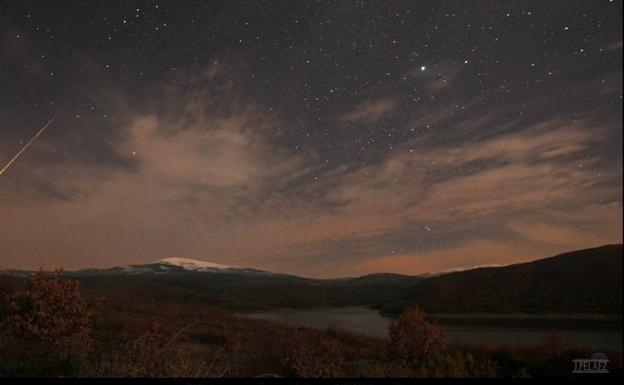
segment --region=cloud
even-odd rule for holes
[[[184,93],[176,88],[163,87],[164,95],[154,95],[156,99],[164,98],[166,107],[144,111],[129,110],[114,134],[119,139],[111,143],[111,151],[117,160],[112,164],[106,162],[86,163],[68,156],[49,163],[36,152],[66,152],[54,146],[64,146],[43,137],[29,160],[7,178],[0,193],[0,208],[8,230],[0,233],[0,244],[5,253],[2,263],[13,267],[24,261],[31,267],[63,265],[67,268],[145,261],[166,256],[185,254],[193,257],[225,261],[233,255],[240,257],[254,249],[253,234],[240,234],[249,231],[247,221],[266,210],[274,210],[282,200],[278,189],[305,170],[301,157],[275,144],[273,132],[279,123],[250,103],[243,104],[222,71],[212,70],[198,73],[186,79],[193,87],[184,86]],[[246,249],[237,248],[238,237],[246,237]]]
[[[572,249],[621,241],[621,169],[605,163],[605,155],[601,151],[621,125],[599,119],[601,110],[568,116],[546,116],[529,124],[506,120],[509,108],[488,113],[483,98],[465,98],[412,114],[402,128],[410,134],[378,158],[361,166],[341,165],[327,170],[318,164],[318,158],[295,151],[278,129],[286,124],[246,97],[232,72],[223,64],[214,64],[198,72],[181,72],[152,88],[149,100],[155,101],[139,108],[119,96],[117,106],[120,123],[114,127],[104,161],[86,162],[63,142],[44,137],[14,173],[7,174],[0,187],[0,206],[6,231],[0,232],[0,247],[3,251],[2,267],[84,267],[145,262],[176,255],[222,263],[317,276],[336,276],[391,271],[416,274],[462,266],[523,261]],[[396,111],[402,99],[398,97],[365,101],[337,121],[374,125]],[[77,130],[74,135],[93,136]]]
[[[341,119],[345,122],[371,124],[377,122],[395,110],[399,104],[399,100],[395,98],[380,98],[382,99],[370,100],[365,100],[353,110],[342,115]]]
[[[622,44],[623,44],[622,40],[617,41],[609,45],[606,49],[607,51],[620,50],[622,49]]]
[[[253,131],[251,117],[238,116],[234,119],[194,122],[183,129],[172,129],[169,125],[169,133],[162,128],[163,123],[157,117],[139,117],[132,125],[125,130],[126,138],[117,149],[120,155],[128,157],[132,156],[139,165],[143,174],[156,178],[186,185],[200,185],[210,187],[241,187],[251,185],[274,174],[284,172],[282,166],[289,161],[280,158],[279,154],[275,154],[262,137]]]
[[[573,194],[575,189],[588,188],[592,191],[601,192],[599,185],[605,178],[615,178],[615,175],[603,174],[599,177],[587,168],[595,158],[586,158],[581,161],[586,168],[579,167],[579,162],[560,159],[588,149],[601,140],[600,132],[586,130],[584,125],[555,119],[535,126],[520,132],[474,143],[436,147],[417,140],[405,144],[382,162],[359,169],[355,172],[339,176],[342,180],[330,194],[331,199],[351,205],[364,205],[369,209],[377,205],[386,212],[391,204],[405,214],[413,206],[416,213],[425,214],[431,219],[451,217],[451,213],[466,215],[477,215],[481,212],[526,208],[555,200],[578,199],[578,194]],[[394,198],[389,202],[381,197],[389,195]]]
[[[535,258],[551,256],[555,249],[546,252],[541,248],[537,248],[532,245],[505,241],[489,240],[472,240],[455,246],[420,252],[413,252],[396,255],[386,255],[368,259],[360,262],[355,269],[359,271],[374,271],[383,268],[398,272],[402,271],[417,272],[423,273],[448,270],[448,266],[466,266],[475,260],[481,261],[480,265],[503,264]]]
[[[420,85],[424,88],[430,91],[442,91],[450,88],[454,86],[460,74],[460,68],[458,65],[447,63],[439,64],[431,68],[426,71],[426,80]],[[416,76],[419,71],[413,71]]]
[[[387,253],[360,260],[351,270],[362,273],[383,269],[399,272],[421,273],[443,271],[455,271],[450,266],[489,266],[513,264],[548,257],[568,251],[606,244],[622,242],[622,220],[619,214],[622,210],[621,203],[615,202],[610,204],[600,205],[588,205],[576,210],[550,210],[538,214],[534,213],[523,216],[516,216],[500,218],[500,226],[517,232],[514,237],[499,238],[495,236],[485,237],[472,237],[457,243],[424,250],[392,254]]]
[[[333,259],[332,271],[358,271],[362,273],[383,270],[421,272],[460,266],[488,263],[513,262],[577,248],[621,241],[619,213],[621,209],[619,179],[621,175],[616,171],[596,171],[599,154],[578,159],[576,153],[586,154],[604,140],[607,127],[594,127],[591,121],[572,121],[556,118],[536,124],[522,131],[463,145],[434,146],[418,140],[405,143],[382,161],[356,170],[337,173],[322,182],[329,186],[326,199],[339,210],[320,215],[308,223],[296,239],[301,243],[299,250],[292,250],[292,255],[307,255],[307,264],[317,250],[326,250],[318,259]],[[395,250],[420,249],[425,251],[398,256]],[[465,248],[474,248],[474,253],[466,253]],[[447,234],[436,239],[435,232]],[[551,218],[566,218],[558,222]]]

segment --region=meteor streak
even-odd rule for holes
[[[38,131],[21,149],[0,171],[0,175],[2,175],[21,154],[31,145],[31,143],[35,141],[51,123],[55,120],[58,115],[57,115],[53,117]]]

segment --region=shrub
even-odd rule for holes
[[[444,353],[433,359],[428,360],[426,364],[421,366],[417,372],[417,376],[428,377],[495,377],[497,374],[497,365],[491,358],[484,354],[478,354],[464,353],[460,351],[456,351],[452,353]]]
[[[35,372],[44,374],[60,374],[75,373],[79,366],[78,361],[82,360],[92,347],[93,306],[82,299],[78,282],[63,276],[62,270],[51,272],[39,271],[27,281],[25,287],[7,295],[6,300],[7,315],[3,323],[4,345],[2,349],[7,356],[3,360],[6,368],[11,360],[19,362],[19,365],[12,365],[12,374],[19,375],[20,368],[28,368],[26,374],[31,375]]]
[[[219,354],[210,354],[210,360],[206,359],[205,354],[196,354],[176,341],[186,329],[193,325],[188,326],[172,336],[165,332],[160,323],[154,323],[150,330],[136,338],[120,343],[117,349],[106,355],[99,357],[94,372],[95,376],[114,377],[183,377],[187,378],[206,377],[223,377],[227,372],[229,367],[228,363],[219,360]]]
[[[52,272],[40,271],[30,278],[25,288],[8,295],[9,314],[4,323],[9,335],[28,341],[42,341],[54,346],[66,346],[70,344],[76,348],[87,349],[91,346],[92,319],[92,306],[81,298],[79,285],[78,281],[64,277],[62,270]]]
[[[446,343],[446,334],[444,330],[436,324],[426,320],[424,312],[417,308],[411,308],[402,313],[397,321],[392,321],[389,326],[390,346],[390,357],[391,359],[415,368],[420,366],[426,360],[434,358],[445,349]]]
[[[299,328],[291,335],[283,336],[277,345],[276,350],[287,376],[288,375],[293,375],[301,377],[329,377],[338,375],[341,366],[344,360],[344,353],[341,344],[326,333],[305,328]]]

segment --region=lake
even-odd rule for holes
[[[306,326],[323,329],[329,326],[336,327],[346,330],[381,337],[387,337],[387,329],[390,318],[382,316],[375,310],[364,307],[341,307],[337,308],[320,308],[300,310],[281,310],[248,314],[252,318],[262,319],[294,326]],[[538,344],[552,331],[546,328],[503,326],[480,326],[476,325],[464,326],[444,325],[447,331],[449,341],[470,344],[484,344],[499,345],[503,344],[522,345]],[[559,328],[558,330],[568,335],[576,345],[592,349],[599,349],[622,350],[622,330],[609,328],[599,329],[575,329],[567,330]]]

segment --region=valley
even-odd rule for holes
[[[116,347],[146,338],[155,330],[177,342],[170,348],[186,352],[190,360],[217,356],[219,364],[228,366],[223,375],[236,377],[278,373],[282,375],[304,375],[282,360],[285,356],[301,349],[311,349],[307,354],[329,354],[311,347],[325,340],[341,352],[341,366],[333,369],[333,375],[363,376],[414,376],[414,372],[399,369],[384,361],[389,340],[388,327],[400,313],[386,310],[400,304],[405,307],[416,304],[425,310],[426,318],[444,331],[448,354],[467,354],[489,362],[498,362],[497,375],[514,376],[519,365],[535,376],[545,375],[551,366],[556,360],[564,368],[572,362],[559,355],[589,355],[596,351],[607,352],[614,361],[612,368],[617,374],[621,370],[622,330],[621,296],[622,278],[621,271],[622,245],[615,245],[579,251],[529,263],[502,267],[490,267],[426,277],[391,274],[374,274],[356,278],[321,280],[247,269],[185,262],[182,266],[166,263],[66,272],[65,276],[79,280],[81,295],[89,302],[96,303],[93,333],[99,357],[95,362],[108,362],[109,357],[124,356]],[[2,296],[23,289],[33,272],[13,272],[0,273],[0,292]],[[508,293],[499,282],[518,269],[531,269],[526,290]],[[86,366],[81,370],[88,375],[109,376],[117,373],[108,365],[103,367]],[[503,301],[493,307],[493,299],[514,295],[518,306]],[[10,310],[6,302],[0,302],[0,320],[8,316]],[[522,358],[522,363],[510,364],[505,357],[512,352]],[[590,289],[587,296],[579,295],[578,282]],[[469,301],[472,308],[481,311],[468,311],[461,301]],[[558,306],[553,306],[553,298],[566,299]],[[592,260],[601,260],[597,267],[588,268]],[[481,372],[462,372],[462,375],[486,375]],[[143,364],[136,362],[137,375],[147,375],[138,369]],[[115,370],[127,372],[129,363]],[[184,376],[189,373],[178,371],[170,375]],[[456,295],[463,300],[459,301],[444,295]],[[498,292],[485,295],[493,288],[499,288]],[[536,277],[545,280],[541,285]]]

